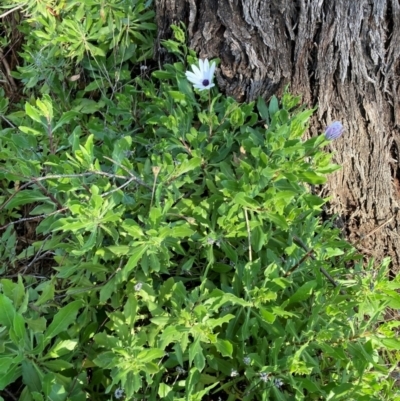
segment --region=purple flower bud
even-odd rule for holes
[[[335,121],[328,126],[325,131],[325,138],[330,141],[330,140],[334,140],[339,138],[343,133],[344,132],[344,128],[340,121]]]

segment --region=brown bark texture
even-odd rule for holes
[[[340,120],[346,128],[345,134],[331,145],[337,163],[343,165],[343,169],[331,175],[327,186],[322,189],[322,195],[331,195],[330,210],[340,215],[348,237],[367,257],[375,257],[377,261],[388,255],[392,258],[392,272],[400,271],[400,215],[397,211],[400,203],[400,172],[399,168],[400,144],[400,0],[156,0],[156,6],[159,41],[172,37],[170,25],[184,21],[188,30],[189,44],[201,58],[220,58],[221,62],[216,75],[220,90],[240,101],[250,101],[260,96],[267,99],[274,94],[280,95],[288,83],[292,93],[301,95],[304,102],[310,106],[319,106],[310,128],[310,136],[322,131],[326,125],[335,120]]]

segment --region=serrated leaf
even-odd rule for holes
[[[37,109],[32,106],[28,103],[26,103],[25,106],[25,111],[28,116],[33,120],[40,123],[40,124],[45,125],[42,120],[42,117]]]
[[[200,335],[197,335],[194,340],[192,344],[189,347],[189,365],[190,367],[193,363],[196,368],[200,371],[202,371],[205,365],[205,358],[203,352],[203,350],[200,343]]]

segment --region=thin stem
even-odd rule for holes
[[[150,206],[150,210],[153,204],[154,196],[156,185],[157,178],[160,171],[160,167],[157,166],[153,166],[152,169],[154,176],[153,186],[152,191],[151,201]]]
[[[250,262],[252,262],[252,258],[251,241],[251,234],[249,222],[247,209],[245,208],[244,207],[244,211],[246,223],[248,237],[249,259]]]

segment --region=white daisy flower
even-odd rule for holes
[[[202,90],[209,89],[215,86],[212,82],[215,69],[216,65],[214,61],[210,66],[208,59],[203,60],[199,58],[199,68],[195,65],[191,66],[193,72],[189,71],[185,73],[187,78],[193,85],[193,86],[201,91]]]

